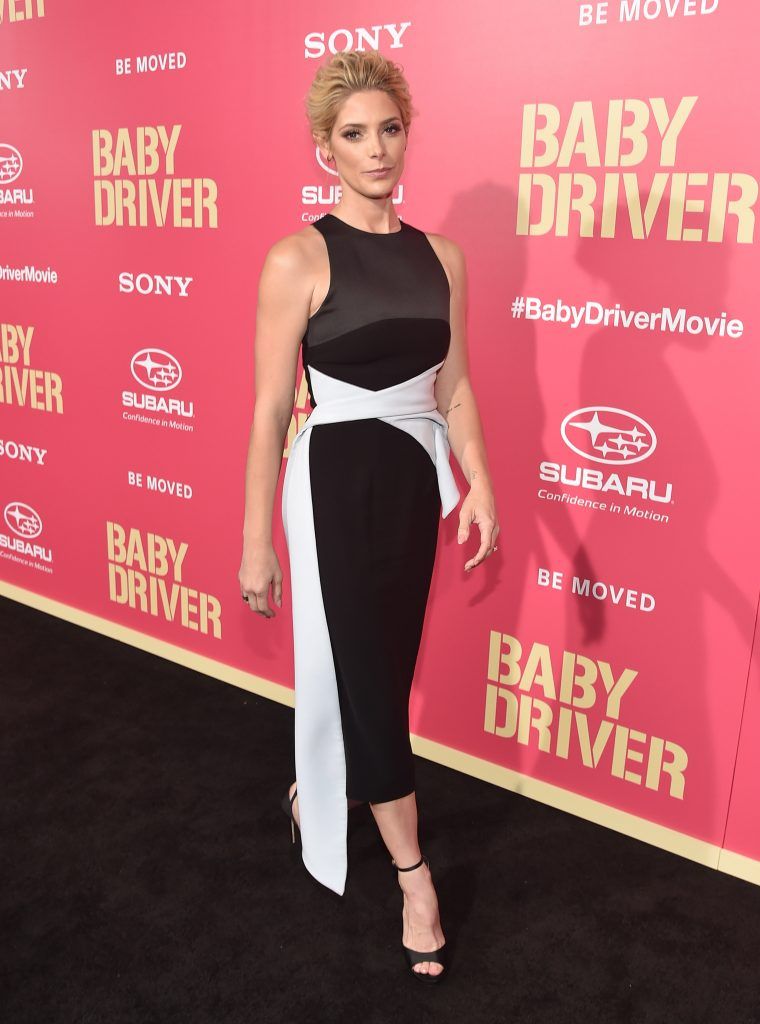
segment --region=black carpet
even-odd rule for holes
[[[343,898],[315,882],[302,865],[279,802],[293,777],[293,710],[0,597],[2,648],[2,846],[0,854],[0,1021],[4,1024],[239,1024],[384,1024],[631,1023],[635,1024],[760,1023],[760,888],[418,758],[416,762],[422,850],[430,857],[452,960],[450,976],[437,986],[426,986],[407,974],[400,947],[402,895],[368,807],[350,811],[349,879]]]

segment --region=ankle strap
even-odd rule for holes
[[[396,863],[396,861],[392,859],[392,863],[396,870],[401,871],[410,871],[415,869],[422,865],[423,861],[429,868],[429,862],[426,856],[422,855],[418,862],[409,867],[399,867]]]

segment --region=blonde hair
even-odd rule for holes
[[[398,106],[404,129],[408,132],[413,114],[419,113],[413,107],[408,84],[404,75],[402,66],[386,58],[377,50],[350,50],[339,52],[318,68],[306,98],[306,112],[313,138],[327,144],[342,104],[354,92],[375,89],[385,91]]]

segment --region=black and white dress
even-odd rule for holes
[[[312,410],[291,446],[283,484],[282,513],[291,569],[295,674],[295,761],[303,863],[316,879],[341,895],[345,891],[347,798],[380,803],[402,797],[415,790],[413,754],[410,746],[408,707],[436,552],[439,520],[455,508],[461,497],[450,466],[447,422],[438,410],[432,387],[450,344],[449,283],[443,266],[424,232],[402,221],[400,230],[382,235],[353,227],[330,213],[314,224],[325,240],[330,266],[330,287],[320,308],[311,316],[301,345]]]

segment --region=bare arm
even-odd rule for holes
[[[259,280],[254,353],[255,371],[255,400],[245,472],[245,505],[243,531],[243,556],[239,576],[241,592],[248,597],[250,609],[271,617],[275,614],[268,603],[268,592],[271,584],[275,602],[281,606],[282,571],[272,545],[272,517],[285,440],[292,415],[299,349],[306,326],[313,285],[303,240],[293,234],[276,242],[267,253]]]
[[[482,425],[476,399],[469,378],[466,326],[468,288],[465,258],[459,246],[451,240],[437,236],[443,246],[441,251],[451,276],[450,322],[451,326],[451,339],[447,357],[436,378],[435,393],[438,408],[448,421],[448,436],[451,448],[471,488],[460,510],[459,544],[468,539],[470,523],[475,522],[480,527],[481,543],[476,556],[464,565],[469,572],[495,549],[495,542],[499,529]]]
[[[447,357],[436,378],[435,393],[439,410],[447,418],[449,443],[469,484],[490,482],[485,445],[477,403],[469,379],[469,365],[466,336],[467,292],[467,276],[464,256],[459,246],[447,239],[446,261],[452,276],[450,312],[451,340]]]

